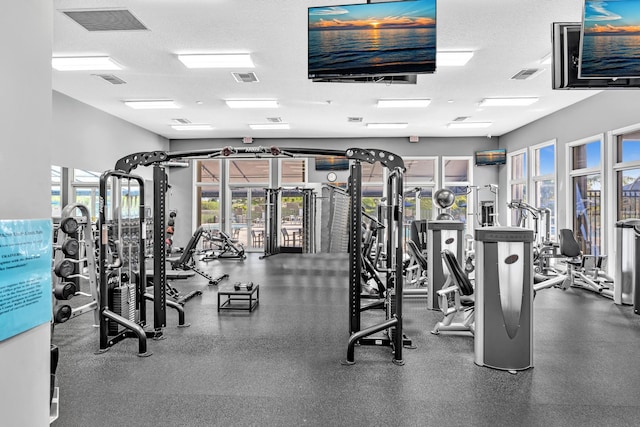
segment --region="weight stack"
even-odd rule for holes
[[[113,288],[110,297],[110,306],[113,312],[133,322],[138,323],[135,299],[136,295],[135,293],[136,289],[135,284],[126,284]],[[121,326],[115,321],[109,321],[108,334],[111,335],[118,335],[121,331]]]

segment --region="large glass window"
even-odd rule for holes
[[[298,184],[306,182],[307,172],[307,159],[282,159],[280,162],[280,182],[283,184]]]
[[[509,185],[510,201],[527,201],[527,157],[526,150],[510,153],[508,157],[509,179]],[[510,221],[510,225],[516,225],[520,223],[521,219],[520,217],[521,213],[519,210],[511,210]]]
[[[209,227],[215,229],[220,229],[220,189],[221,175],[220,160],[199,160],[196,165],[196,200],[197,226],[210,223]]]
[[[572,202],[572,225],[575,236],[584,254],[602,254],[603,250],[602,232],[603,224],[602,199],[602,139],[592,139],[569,145],[571,164],[570,170]]]
[[[362,180],[362,207],[365,213],[366,213],[377,218],[378,214],[377,209],[382,203],[384,183],[383,178],[383,166],[378,162],[371,164],[372,163],[361,162]]]
[[[534,198],[533,204],[536,208],[546,210],[549,214],[549,229],[546,228],[547,217],[541,216],[540,221],[544,221],[539,226],[539,231],[544,234],[540,238],[546,238],[545,234],[548,233],[551,240],[555,240],[556,232],[556,219],[555,152],[555,146],[552,142],[551,144],[542,145],[533,149],[532,182],[533,186]]]
[[[270,161],[265,159],[227,159],[229,182],[231,184],[262,184],[269,185],[269,178],[270,174],[269,169]]]
[[[58,166],[51,166],[51,197],[52,217],[57,218],[61,217],[62,203],[62,167]]]
[[[405,187],[404,194],[405,201],[404,212],[405,221],[409,222],[418,219],[431,219],[433,214],[433,202],[432,197],[436,183],[436,179],[437,175],[436,170],[437,158],[423,158],[419,159],[404,159],[405,165],[404,183]]]
[[[100,173],[81,169],[74,169],[73,171],[72,184],[72,195],[73,203],[79,203],[84,205],[88,208],[91,215],[92,221],[96,221],[99,210],[99,189]]]
[[[442,157],[444,181],[443,179],[443,187],[451,190],[454,194],[454,204],[447,210],[449,214],[453,216],[453,219],[467,223],[468,205],[470,202],[468,189],[471,184],[472,179],[471,174],[472,157]]]
[[[617,156],[617,164],[615,165],[617,194],[617,219],[640,218],[640,131],[634,131],[623,134],[617,136],[617,142],[616,146]]]

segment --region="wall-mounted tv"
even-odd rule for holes
[[[316,80],[345,77],[385,76],[430,73],[434,73],[436,66],[436,0],[412,0],[319,7],[309,7],[308,12],[308,78]]]
[[[584,5],[580,44],[579,78],[640,78],[640,0],[626,0],[604,1],[585,0]]]
[[[315,157],[315,169],[319,171],[338,171],[349,170],[349,159],[344,157],[332,156],[323,156],[321,157]]]
[[[475,162],[476,166],[498,165],[502,165],[506,164],[506,149],[494,149],[490,150],[486,150],[478,151],[475,154]]]
[[[636,89],[640,87],[640,79],[636,78],[592,78],[584,79],[578,77],[580,58],[581,22],[557,22],[552,24],[552,89],[587,89],[591,90],[596,89]]]

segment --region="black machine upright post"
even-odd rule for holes
[[[387,278],[388,290],[390,284],[393,283],[394,295],[393,294],[394,302],[391,306],[395,308],[391,313],[397,320],[395,327],[395,335],[393,336],[394,356],[394,363],[403,364],[402,353],[403,346],[405,341],[403,335],[403,315],[402,308],[403,286],[403,255],[404,239],[403,216],[403,173],[398,169],[394,169],[388,177],[387,190],[388,197],[391,203],[392,211],[388,219],[388,228],[391,234],[388,239],[391,240],[392,234],[396,241],[394,245],[390,245],[390,249],[394,246],[393,250],[388,250],[387,265],[388,274]],[[394,252],[394,256],[390,255]]]
[[[352,334],[360,331],[361,327],[360,321],[361,289],[362,259],[362,223],[361,178],[362,174],[360,161],[354,161],[350,167],[350,176],[348,181],[350,202],[349,209],[350,224],[349,231],[349,317],[349,333]]]
[[[167,176],[164,167],[156,164],[153,169],[154,193],[154,209],[153,213],[154,217],[153,225],[154,229],[154,276],[153,280],[154,296],[154,328],[156,331],[166,326],[166,246],[165,242],[166,238],[165,221],[166,195],[168,183]]]
[[[279,237],[278,226],[279,228],[278,208],[281,189],[279,188],[266,188],[265,226],[263,243],[264,247],[264,255],[260,257],[263,258],[280,253]]]

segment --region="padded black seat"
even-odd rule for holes
[[[578,259],[581,254],[581,250],[579,245],[575,238],[572,230],[568,229],[560,229],[558,237],[559,237],[559,248],[561,255],[562,255],[568,258],[566,262],[573,265],[578,266],[582,265],[582,260]]]
[[[473,305],[473,296],[474,290],[469,278],[465,275],[454,254],[449,249],[444,249],[441,253],[442,258],[448,270],[452,277],[453,282],[458,286],[461,298],[461,302],[463,305]],[[466,300],[467,304],[462,302]]]
[[[426,258],[420,251],[417,245],[413,240],[410,239],[406,241],[406,242],[411,253],[415,258],[419,265],[422,270],[427,270],[428,263]]]

